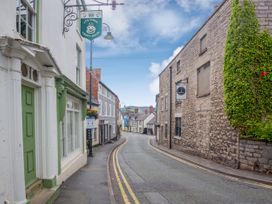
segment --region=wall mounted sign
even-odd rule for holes
[[[83,37],[87,39],[92,40],[93,40],[98,37],[102,34],[102,10],[93,10],[84,12],[86,11],[80,13],[81,31],[82,38]]]
[[[89,129],[93,129],[97,126],[95,124],[95,120],[96,119],[92,118],[87,117],[86,120],[86,128]]]
[[[177,101],[184,100],[186,99],[187,91],[187,85],[184,83],[178,82],[176,85],[176,99]]]

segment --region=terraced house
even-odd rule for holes
[[[272,172],[272,144],[264,142],[245,139],[240,139],[239,134],[231,125],[224,110],[224,66],[225,46],[227,34],[227,28],[229,23],[231,10],[232,0],[226,0],[218,7],[210,17],[195,34],[191,39],[160,74],[160,92],[157,97],[158,109],[157,121],[158,125],[159,143],[165,146],[197,155],[234,167],[262,172]],[[267,27],[272,34],[272,2],[265,0],[254,0],[256,10],[256,14],[262,30]]]
[[[64,29],[63,25],[64,4],[70,1],[40,0],[1,0],[0,16],[3,20],[0,24],[0,141],[0,203],[26,203],[31,200],[37,199],[35,192],[45,192],[49,195],[53,195],[57,190],[59,185],[85,164],[87,159],[86,154],[84,128],[86,102],[85,57],[84,41],[79,34],[77,23],[68,28]],[[74,0],[69,3],[83,5],[80,9],[84,9],[84,0],[78,1]]]

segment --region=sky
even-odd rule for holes
[[[93,68],[102,68],[102,81],[114,92],[118,95],[122,106],[128,106],[132,105],[139,106],[144,106],[155,105],[155,96],[159,91],[159,74],[190,39],[213,12],[215,10],[215,6],[220,4],[223,0],[117,0],[118,3],[126,4],[122,6],[117,6],[116,10],[112,10],[111,7],[92,7],[93,10],[103,9],[103,22],[108,24],[114,37],[114,41],[108,41],[103,38],[107,32],[107,27],[103,28],[102,36],[94,40],[93,51]],[[86,64],[88,68],[90,64],[90,44],[86,41]],[[85,0],[86,3],[94,3],[94,0]],[[107,2],[107,0],[99,0],[102,2]]]

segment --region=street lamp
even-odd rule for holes
[[[104,39],[107,40],[113,40],[114,38],[111,33],[110,26],[108,24],[104,23],[102,24],[106,26],[108,31],[107,32],[106,36],[104,36]]]
[[[92,76],[93,60],[93,42],[95,41],[91,40],[90,45],[90,84],[89,89],[90,87],[89,100],[89,107],[91,110],[92,100]],[[111,33],[110,28],[110,26],[108,24],[104,23],[102,24],[105,25],[107,29],[107,33],[104,37],[105,40],[113,40],[114,38]],[[92,144],[92,132],[91,135],[90,142],[88,144],[89,151],[89,155],[87,156],[92,157],[93,157]]]

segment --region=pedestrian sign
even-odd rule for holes
[[[87,39],[92,40],[93,40],[98,37],[102,34],[102,10],[90,10],[92,11],[87,11],[81,12],[80,16],[81,26],[81,36],[82,36]]]

